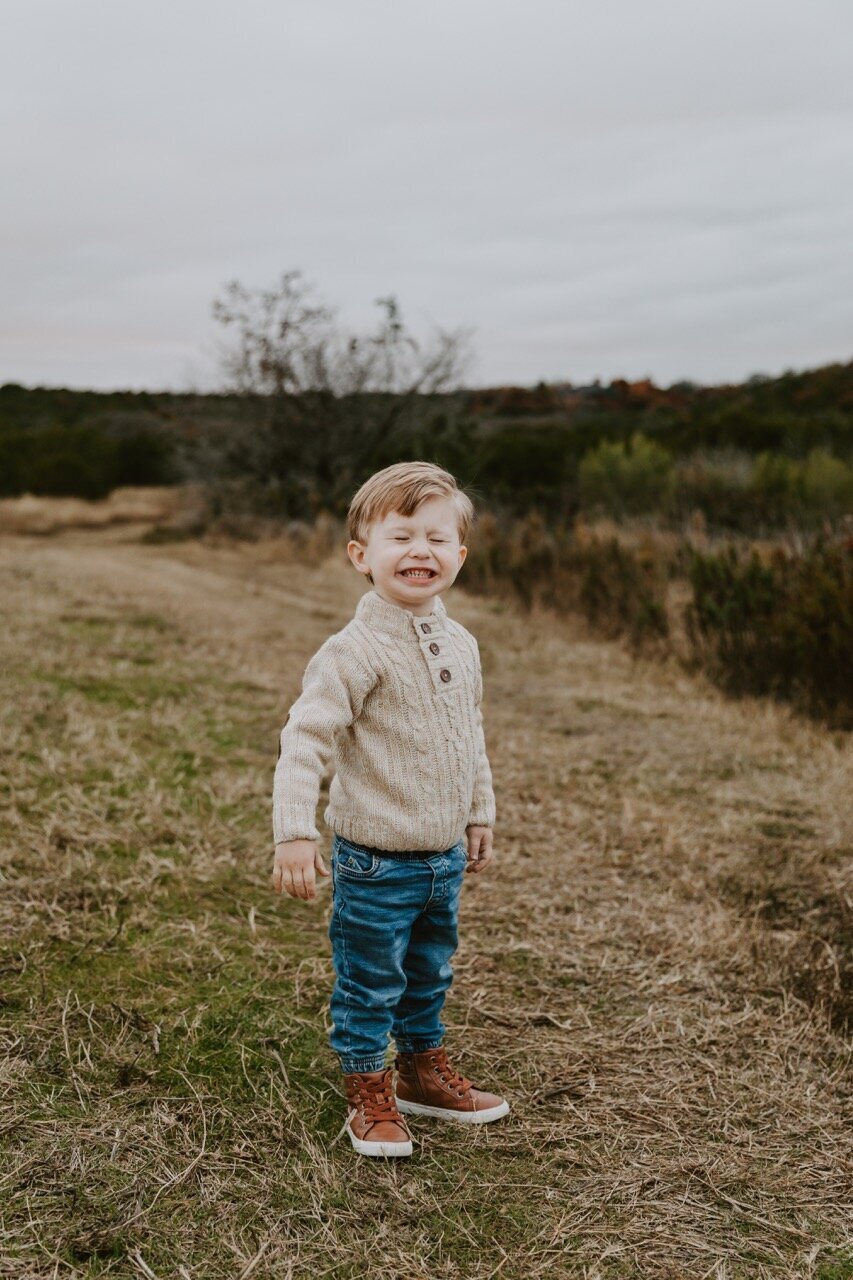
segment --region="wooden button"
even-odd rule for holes
[[[431,633],[431,626],[425,623],[421,625],[422,631],[427,634]]]
[[[440,671],[440,677],[442,681],[446,683],[452,679],[452,675],[449,669],[445,668]]]
[[[435,655],[439,654],[440,650],[439,646],[436,642],[432,642],[429,646],[430,651]]]

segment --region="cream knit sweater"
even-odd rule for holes
[[[385,600],[373,588],[363,595],[349,624],[326,640],[306,666],[301,693],[291,707],[282,731],[273,787],[273,841],[320,838],[315,818],[320,786],[330,760],[335,767],[323,820],[338,834],[359,844],[389,851],[440,851],[459,843],[468,824],[493,826],[496,811],[491,772],[486,752],[481,709],[482,677],[477,639],[450,616],[438,595],[430,614],[422,617]]]

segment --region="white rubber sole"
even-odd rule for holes
[[[510,1109],[508,1102],[504,1100],[498,1106],[480,1111],[462,1111],[430,1106],[405,1100],[398,1095],[396,1100],[398,1109],[401,1113],[430,1117],[470,1124],[482,1124],[497,1120],[507,1115]]]
[[[355,1137],[348,1120],[345,1127],[355,1151],[368,1157],[393,1158],[411,1156],[413,1151],[413,1146],[411,1140],[400,1142],[370,1142]]]

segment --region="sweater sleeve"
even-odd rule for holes
[[[279,755],[273,780],[273,842],[300,839],[320,839],[316,815],[320,788],[333,752],[336,735],[354,721],[360,713],[365,698],[376,681],[376,675],[336,636],[332,636],[316,652],[305,669],[301,693],[291,707],[280,735]]]
[[[478,761],[472,801],[466,826],[476,825],[493,827],[496,816],[496,803],[493,789],[491,769],[486,751],[483,720],[481,706],[483,691],[482,674],[478,649],[476,655],[476,701],[477,751]]]

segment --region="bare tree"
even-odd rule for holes
[[[430,397],[457,389],[470,358],[470,330],[438,330],[424,346],[407,331],[395,296],[375,300],[383,315],[375,331],[362,335],[346,333],[337,322],[335,310],[311,300],[312,289],[298,270],[284,272],[275,289],[253,291],[233,280],[213,302],[213,318],[234,333],[235,342],[222,353],[223,367],[230,387],[262,405],[251,435],[239,444],[239,465],[275,489],[284,509],[294,515],[308,514],[319,502],[333,507],[351,494],[353,485],[386,455],[403,445],[419,409]]]

